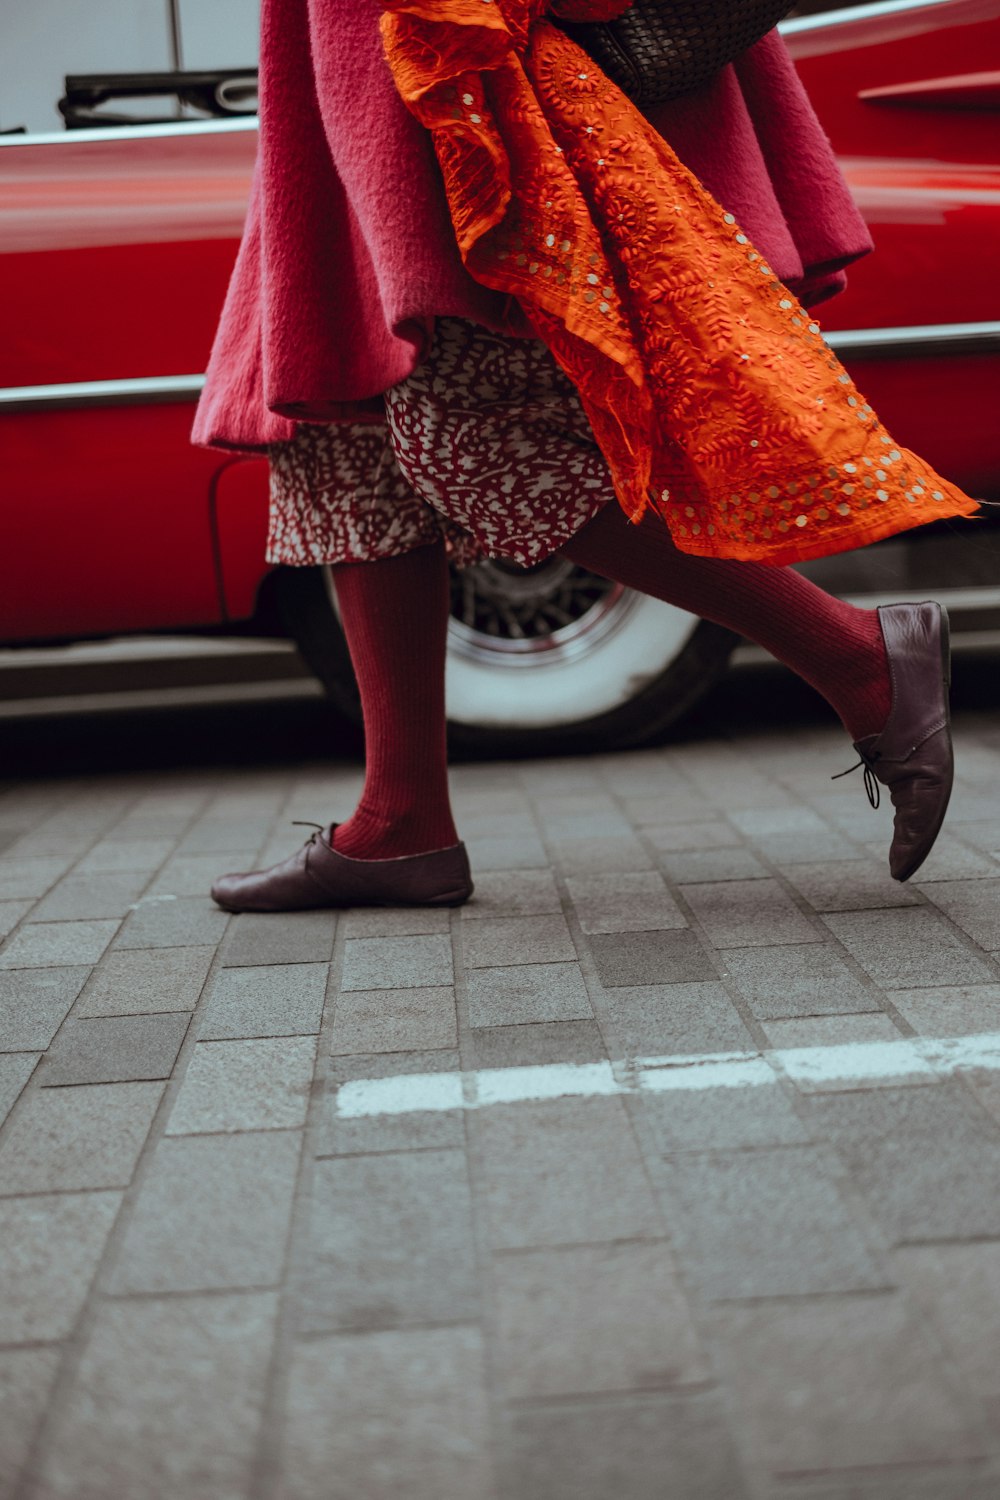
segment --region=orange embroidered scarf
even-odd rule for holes
[[[543,17],[545,8],[571,19],[609,19],[628,8],[622,0],[385,0],[382,30],[386,55],[401,97],[433,136],[461,254],[474,279],[512,295],[578,389],[623,507],[635,521],[651,506],[663,516],[679,549],[697,554],[782,564],[849,549],[938,518],[974,512],[976,504],[888,435],[820,334],[819,326],[771,270],[736,223],[701,186],[635,107],[574,42]]]

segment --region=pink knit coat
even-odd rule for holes
[[[246,226],[213,348],[192,437],[200,445],[254,450],[293,436],[296,422],[359,418],[381,411],[380,394],[412,372],[426,348],[435,315],[464,317],[498,331],[527,333],[515,303],[475,283],[461,264],[429,136],[401,102],[381,53],[378,0],[264,0],[262,11],[260,140]],[[778,33],[772,33],[707,89],[660,107],[652,117],[655,126],[709,190],[737,219],[777,272],[806,302],[817,302],[842,288],[844,266],[871,248],[868,234]]]

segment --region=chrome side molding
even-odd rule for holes
[[[859,21],[884,17],[907,12],[933,8],[953,3],[953,0],[874,0],[870,3],[828,11],[781,22],[778,28],[783,35],[794,35]]]
[[[927,325],[832,331],[823,335],[832,349],[847,362],[884,359],[985,354],[1000,354],[1000,321]],[[0,414],[55,409],[160,404],[198,400],[205,383],[205,375],[199,374],[49,384],[0,388]]]
[[[910,326],[837,331],[832,330],[824,334],[827,343],[846,361],[957,355],[1000,353],[1000,321]]]
[[[76,382],[0,388],[0,414],[7,413],[57,409],[156,404],[197,400],[205,383],[205,375],[144,377],[125,379]]]

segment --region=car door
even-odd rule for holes
[[[0,347],[0,443],[3,453],[4,545],[0,552],[0,639],[10,642],[213,624],[224,616],[213,534],[212,494],[227,459],[189,447],[188,430],[242,223],[256,138],[253,120],[83,130],[61,134],[0,137],[0,278],[5,289],[4,338]]]

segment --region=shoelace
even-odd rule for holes
[[[324,826],[310,821],[292,820],[291,826],[300,826],[313,828],[315,831],[306,842],[310,844],[315,842],[317,838],[322,834]]]
[[[859,761],[843,772],[835,774],[831,779],[839,779],[864,766],[864,786],[870,804],[873,809],[877,810],[880,805],[880,785],[874,773],[874,767],[880,756],[878,752],[870,757],[861,752]]]

